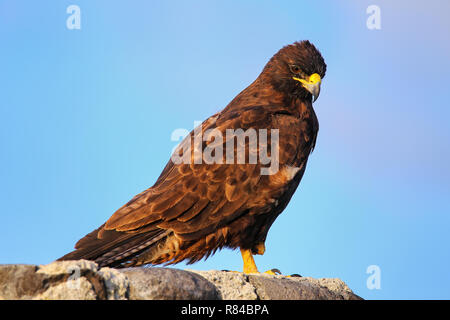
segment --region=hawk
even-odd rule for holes
[[[244,264],[243,273],[254,273],[258,272],[252,255],[265,253],[265,242],[269,229],[277,217],[286,207],[299,184],[305,171],[308,159],[315,146],[319,125],[312,103],[319,97],[321,83],[326,71],[326,65],[320,52],[308,41],[301,41],[283,47],[271,58],[255,81],[240,93],[221,111],[206,120],[189,134],[180,144],[153,186],[134,197],[119,209],[102,225],[77,242],[74,250],[57,260],[71,260],[82,259],[93,260],[101,266],[120,268],[143,265],[172,264],[185,261],[189,264],[208,257],[223,248],[240,249]],[[243,138],[239,140],[237,136],[228,137],[229,130],[244,132]],[[202,161],[207,149],[216,161]],[[265,153],[276,165],[269,164],[260,156]],[[233,157],[243,149],[243,151],[239,162]],[[234,162],[224,161],[230,155]],[[219,152],[222,147],[226,152]],[[173,161],[182,159],[187,161]]]

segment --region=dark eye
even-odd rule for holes
[[[291,65],[290,68],[292,72],[298,74],[296,73],[300,73],[301,69],[299,66],[295,65]]]

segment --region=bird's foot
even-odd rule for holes
[[[279,269],[275,268],[268,270],[264,272],[265,274],[274,275],[282,275],[281,271]]]
[[[247,272],[244,271],[243,273],[248,274],[259,274],[278,275],[283,275],[279,269],[275,268],[274,268],[261,273],[256,269],[256,271],[254,271],[251,269],[247,269]],[[242,272],[238,271],[224,269],[220,271],[236,273],[240,273]],[[293,274],[291,275],[287,275],[284,277],[302,277],[301,275],[297,274]]]
[[[262,254],[265,252],[265,248],[264,243],[259,243],[250,250],[248,249],[241,249],[241,252],[244,264],[243,269],[243,273],[248,274],[258,274],[260,273],[257,268],[252,254]],[[264,274],[275,275],[282,275],[281,270],[274,268],[264,272]],[[302,277],[298,274],[294,274],[286,277]]]
[[[297,274],[287,275],[283,275],[281,271],[279,269],[275,268],[269,270],[265,272],[264,273],[264,274],[275,275],[281,275],[287,277],[302,277],[301,275]]]

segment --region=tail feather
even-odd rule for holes
[[[129,262],[131,258],[135,257],[145,251],[149,250],[160,242],[165,240],[169,232],[162,229],[157,229],[141,233],[129,233],[111,230],[104,230],[102,226],[87,235],[76,243],[75,250],[58,259],[58,261],[67,260],[76,260],[83,259],[95,261],[101,267],[109,266],[118,268],[126,266],[130,266]]]

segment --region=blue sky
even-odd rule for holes
[[[46,1],[0,0],[0,191],[2,231],[0,235],[0,263],[46,264],[70,251],[77,240],[101,224],[118,208],[136,194],[152,185],[166,163],[175,144],[169,137],[176,128],[192,129],[195,120],[203,120],[226,106],[231,99],[255,79],[269,58],[283,46],[298,40],[309,39],[320,49],[328,65],[320,97],[314,105],[321,124],[318,141],[301,184],[288,207],[273,225],[268,236],[265,255],[255,257],[259,270],[278,268],[286,274],[299,273],[304,276],[341,278],[358,294],[367,299],[449,299],[450,227],[450,89],[449,1],[413,1],[221,1]],[[239,252],[225,249],[208,260],[187,267],[197,269],[242,269]],[[81,7],[81,30],[68,30],[66,9],[71,3]],[[368,30],[366,8],[374,3],[381,8],[381,30]],[[381,289],[369,290],[366,285],[369,265],[378,265],[381,271]]]

